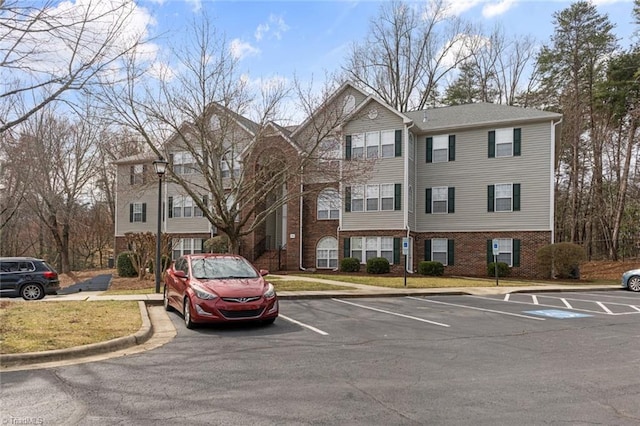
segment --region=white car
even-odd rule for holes
[[[622,276],[622,287],[635,292],[640,292],[640,269],[634,269],[625,272]]]

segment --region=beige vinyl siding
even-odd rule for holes
[[[207,219],[203,217],[194,217],[192,212],[192,217],[168,217],[168,211],[165,211],[165,224],[163,228],[166,232],[173,233],[208,233],[210,229],[209,223]],[[166,208],[168,208],[168,197],[172,196],[175,197],[186,196],[186,194],[182,188],[176,184],[168,184],[163,190],[163,200],[166,204]],[[211,203],[211,196],[207,195],[209,202],[209,206]],[[193,207],[195,210],[195,202]]]
[[[384,158],[377,159],[367,174],[367,178],[357,183],[374,184],[402,184],[402,210],[394,211],[356,212],[344,212],[344,204],[342,216],[341,231],[377,229],[383,230],[400,229],[404,228],[404,216],[403,211],[405,207],[404,196],[406,189],[404,183],[404,157],[406,149],[406,144],[404,140],[402,157]],[[358,118],[346,124],[343,131],[345,135],[386,130],[402,130],[404,126],[401,117],[376,102],[371,101],[360,111]],[[367,115],[372,108],[376,109],[378,113],[376,119],[370,119]],[[344,186],[349,186],[351,183],[345,181]]]
[[[122,236],[127,232],[156,232],[157,222],[158,183],[156,175],[152,174],[155,179],[147,179],[145,184],[130,185],[130,168],[133,164],[117,164],[116,189],[116,195],[117,199],[115,216],[115,236]],[[146,222],[130,222],[130,203],[146,203]],[[153,167],[149,162],[146,169],[152,169]]]
[[[443,231],[522,230],[549,230],[550,216],[550,196],[552,172],[549,168],[551,151],[550,145],[551,123],[547,121],[542,123],[512,126],[522,128],[522,155],[517,157],[488,158],[488,132],[496,128],[486,128],[456,133],[456,157],[454,162],[434,163],[426,163],[426,135],[421,136],[418,143],[417,164],[418,179],[417,194],[417,217],[416,230],[420,232]],[[501,183],[519,183],[521,187],[521,211],[507,212],[487,212],[487,186]],[[455,214],[425,214],[425,189],[440,186],[455,187]]]

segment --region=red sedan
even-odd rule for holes
[[[256,270],[254,266],[241,256],[224,254],[192,254],[183,256],[176,260],[168,270],[165,276],[164,297],[164,306],[167,311],[174,309],[182,313],[187,328],[192,328],[199,323],[214,323],[244,321],[259,321],[265,324],[274,323],[279,311],[277,298],[274,286],[263,278],[269,272],[265,270]]]

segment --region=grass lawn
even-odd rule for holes
[[[4,354],[34,352],[66,348],[104,341],[133,334],[141,328],[141,318],[138,302],[131,301],[108,301],[92,302],[80,301],[58,302],[10,302],[1,301],[0,308],[0,353]]]
[[[407,288],[439,288],[462,287],[488,287],[495,286],[495,279],[473,278],[447,277],[435,277],[413,276],[407,276]],[[368,275],[352,275],[346,274],[332,275],[314,274],[304,276],[311,278],[323,279],[353,283],[358,284],[394,288],[404,288],[404,277],[392,276]],[[529,281],[510,281],[506,279],[499,279],[500,286],[511,286],[536,285],[540,283]]]
[[[267,277],[267,280],[273,284],[277,292],[282,291],[317,291],[340,290],[353,290],[353,288],[351,287],[329,284],[318,282],[314,282],[299,280],[284,280],[275,278]]]

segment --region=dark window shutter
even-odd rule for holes
[[[345,212],[351,212],[351,187],[345,187]]]
[[[175,154],[171,153],[169,155],[169,167],[173,167],[174,163],[174,155]]]
[[[396,130],[395,133],[395,157],[401,157],[402,155],[402,130]]]
[[[350,238],[344,238],[343,257],[344,258],[351,257],[350,248]]]
[[[345,146],[345,158],[346,160],[350,160],[351,159],[352,139],[351,135],[347,135],[346,137]]]
[[[147,183],[147,179],[148,167],[145,163],[143,166],[142,177],[142,184]]]
[[[487,241],[487,264],[491,263],[494,261],[493,254],[493,250],[492,241],[493,240],[489,239]]]
[[[146,203],[142,203],[142,222],[146,223]]]
[[[133,212],[134,208],[133,204],[130,204],[130,210],[129,214],[130,212],[129,219],[130,223],[133,222]]]
[[[454,240],[449,238],[448,242],[447,261],[448,266],[453,266],[454,264]]]
[[[433,150],[433,138],[431,137],[427,137],[426,140],[426,163],[430,163],[432,162]]]
[[[431,214],[432,212],[432,189],[430,188],[426,188],[425,199],[425,213],[427,214]]]
[[[488,136],[488,157],[490,158],[494,158],[495,156],[495,131],[489,131]]]
[[[394,191],[394,210],[398,211],[401,210],[402,203],[401,202],[401,184],[395,184]]]
[[[513,242],[513,266],[515,267],[519,267],[520,265],[520,246],[521,241],[518,239],[514,239]]]
[[[455,211],[455,187],[448,187],[448,213],[454,213]]]
[[[202,202],[204,207],[208,207],[208,196],[206,195],[205,194],[202,198]]]
[[[134,183],[134,178],[135,170],[133,165],[131,166],[130,167],[130,185],[133,185]]]
[[[425,239],[425,247],[424,260],[427,261],[431,261],[431,239]]]
[[[449,135],[449,156],[448,160],[451,161],[455,161],[455,151],[456,139],[455,135]]]
[[[488,188],[488,197],[487,206],[488,212],[494,212],[494,200],[495,186],[493,185],[489,185]]]
[[[173,197],[171,196],[169,197],[168,198],[168,218],[172,218],[173,216]]]
[[[520,211],[520,197],[521,190],[520,189],[520,184],[513,184],[513,211]]]
[[[521,129],[519,128],[514,128],[513,133],[513,155],[516,156],[521,156]]]
[[[205,239],[201,239],[201,246],[200,248],[202,253],[206,253],[205,246],[205,241],[206,241]]]
[[[400,262],[401,247],[401,243],[402,239],[400,238],[394,238],[393,243],[393,254],[394,264],[399,264]]]

